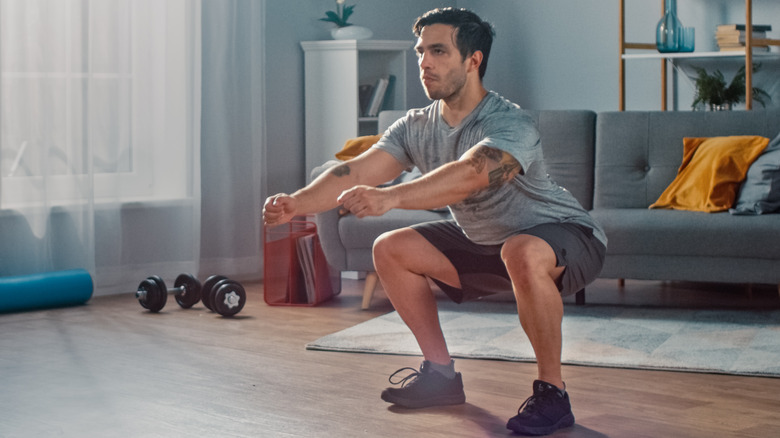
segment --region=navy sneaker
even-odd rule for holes
[[[431,370],[429,361],[423,361],[419,371],[409,367],[402,368],[393,373],[388,380],[394,385],[401,385],[400,388],[387,388],[382,392],[381,397],[384,401],[408,408],[421,408],[433,406],[453,405],[465,403],[465,394],[463,388],[462,377],[460,373],[456,373],[455,377],[450,379],[438,372]],[[412,371],[407,376],[397,381],[392,380],[395,375],[406,370]]]
[[[571,426],[576,422],[571,409],[568,393],[562,392],[555,386],[540,380],[535,380],[533,384],[533,394],[518,408],[518,414],[510,419],[507,424],[507,428],[518,433],[528,435],[547,435],[559,429]]]

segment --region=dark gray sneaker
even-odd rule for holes
[[[568,392],[561,393],[557,387],[540,380],[535,380],[533,384],[533,395],[527,399],[520,407],[517,415],[508,421],[507,428],[521,434],[530,435],[547,435],[559,429],[571,426],[576,422],[571,407]]]
[[[462,376],[458,372],[454,378],[449,379],[440,373],[432,370],[428,361],[423,361],[419,371],[409,367],[402,368],[393,373],[388,380],[394,385],[401,385],[400,388],[387,388],[382,392],[381,397],[384,401],[408,408],[421,408],[433,406],[452,405],[465,403],[465,394],[463,390]],[[397,381],[392,380],[395,375],[406,370],[411,371],[411,373]]]

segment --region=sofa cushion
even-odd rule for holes
[[[363,153],[380,140],[381,135],[368,135],[354,138],[347,140],[341,150],[335,154],[335,158],[345,161],[356,157]]]
[[[676,177],[659,198],[650,208],[666,208],[682,210],[713,212],[725,211],[734,205],[738,190],[750,166],[764,150],[769,142],[769,138],[758,136],[729,136],[721,137],[683,138],[683,160]]]
[[[740,189],[736,205],[729,211],[733,214],[750,215],[772,213],[780,211],[780,133],[770,143],[762,155],[753,163],[748,171],[746,179]]]
[[[780,236],[780,215],[767,215],[750,217],[736,216],[726,213],[708,213],[672,210],[618,209],[609,209],[602,208],[592,210],[591,214],[603,227],[609,239],[607,255],[641,254],[652,255],[780,259],[780,246],[777,242],[777,236]]]

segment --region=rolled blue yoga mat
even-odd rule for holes
[[[93,281],[88,271],[81,269],[60,271],[29,275],[6,277],[0,277],[0,313],[4,313],[28,310],[72,306],[86,303],[91,298],[93,291]]]

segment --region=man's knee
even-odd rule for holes
[[[457,270],[449,259],[436,247],[417,231],[411,228],[402,228],[384,233],[375,240],[373,247],[374,266],[378,272],[387,271],[394,268],[398,268],[444,282],[455,287],[460,287],[460,283]]]
[[[549,269],[555,266],[555,254],[548,244],[538,237],[527,235],[519,235],[513,237],[506,241],[501,250],[501,257],[508,269],[526,270]]]
[[[406,229],[398,229],[383,233],[373,242],[372,252],[375,264],[397,259],[405,250],[407,246],[404,242],[408,239],[406,233],[412,230]]]
[[[557,258],[552,248],[541,238],[529,235],[519,235],[511,238],[503,245],[501,252],[502,259],[513,282],[531,282],[536,278],[548,278],[557,279],[564,268],[557,266]]]

